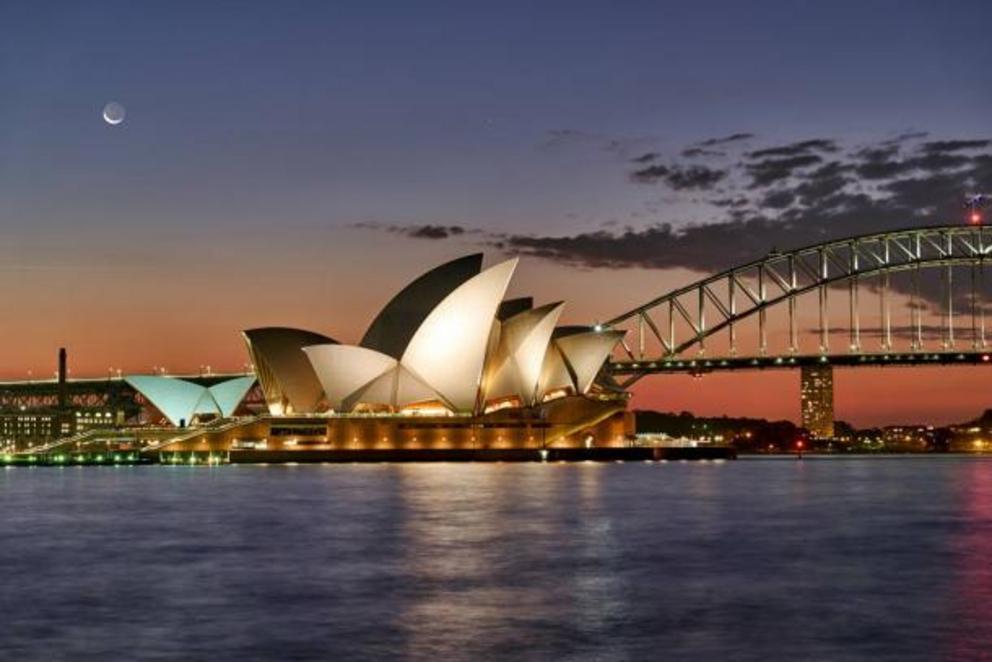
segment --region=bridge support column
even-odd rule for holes
[[[801,412],[801,425],[808,430],[812,438],[832,438],[834,434],[834,405],[833,382],[833,367],[827,363],[820,365],[802,366],[801,371],[800,398]]]

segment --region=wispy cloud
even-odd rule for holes
[[[654,183],[660,180],[665,182],[673,189],[678,191],[689,189],[705,190],[711,188],[727,176],[727,171],[697,165],[681,166],[652,165],[635,171],[630,174],[632,180],[639,183]]]
[[[833,139],[817,138],[744,152],[721,169],[673,159],[660,162],[657,153],[636,162],[627,176],[638,185],[663,187],[676,194],[687,193],[711,211],[708,217],[716,220],[703,223],[687,219],[668,219],[640,227],[608,228],[565,235],[479,233],[478,241],[501,250],[538,257],[575,266],[602,268],[686,268],[708,273],[760,257],[773,247],[783,250],[837,238],[916,225],[928,225],[960,218],[965,193],[992,190],[992,139],[921,140],[930,136],[918,131],[848,149]],[[390,229],[411,237],[437,239],[458,234],[444,225],[442,230],[425,230],[426,225]],[[728,145],[751,139],[752,135],[741,133],[699,143]]]
[[[441,240],[469,233],[478,233],[479,231],[469,229],[459,225],[422,224],[408,225],[390,224],[371,222],[352,223],[352,228],[381,231],[417,239]]]
[[[754,133],[742,132],[738,132],[725,136],[706,139],[696,143],[696,146],[703,147],[711,147],[731,144],[732,143],[737,143],[749,140],[755,137]]]

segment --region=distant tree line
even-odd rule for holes
[[[938,452],[979,450],[992,451],[992,410],[985,411],[978,419],[947,427],[939,427],[920,425],[897,425],[880,428],[856,428],[843,421],[835,421],[835,436],[831,439],[812,439],[806,429],[786,420],[771,421],[760,418],[734,417],[700,417],[686,411],[680,413],[645,410],[635,410],[636,430],[639,434],[663,434],[673,438],[687,438],[731,445],[740,453],[769,453],[792,452],[800,449],[817,452],[846,453]]]
[[[637,433],[665,434],[677,438],[682,437],[698,439],[707,438],[733,445],[741,452],[760,452],[793,450],[799,440],[807,444],[809,436],[806,430],[787,420],[769,421],[761,418],[715,417],[698,417],[688,412],[675,413],[646,410],[635,410]]]

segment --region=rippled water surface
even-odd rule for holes
[[[15,468],[0,471],[0,660],[18,660],[629,659],[980,659],[992,649],[992,461],[952,457],[806,460],[745,460],[722,463],[347,465],[297,466]]]

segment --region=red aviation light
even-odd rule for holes
[[[801,450],[803,448],[804,444],[804,443],[801,439],[796,441],[796,448]]]
[[[970,214],[969,220],[971,225],[980,225],[982,222],[982,215],[977,211],[975,211]]]

